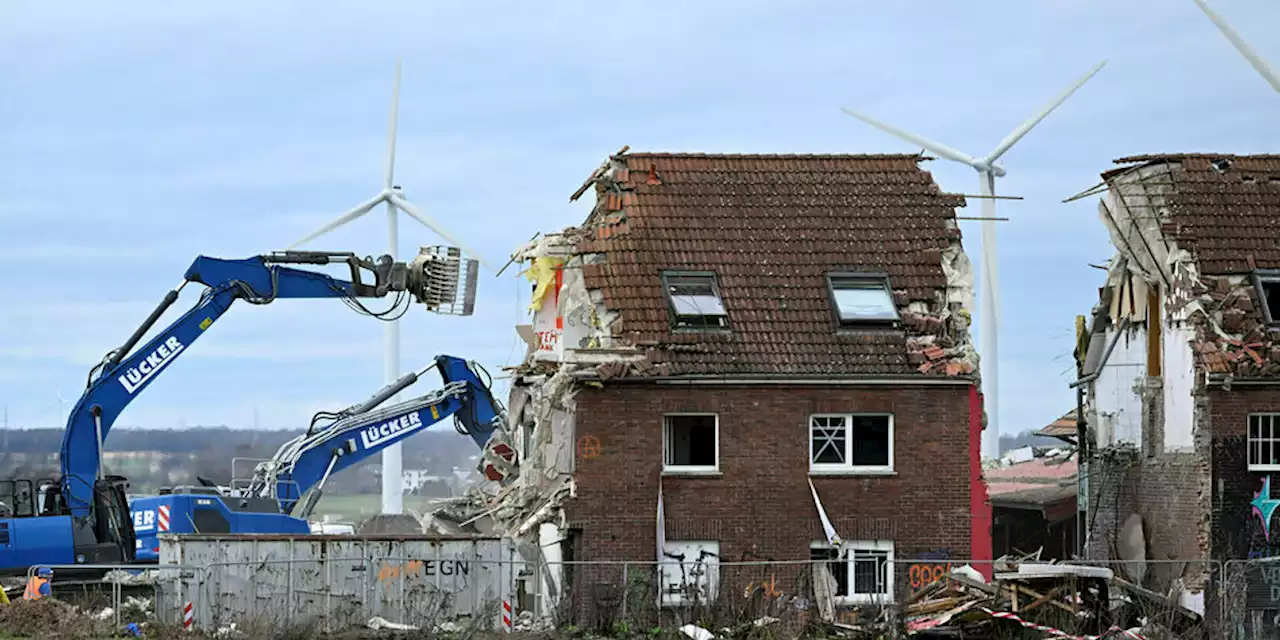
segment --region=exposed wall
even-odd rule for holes
[[[1147,343],[1146,326],[1135,326],[1124,331],[1096,380],[1092,383],[1088,414],[1092,425],[1096,428],[1098,446],[1102,447],[1129,444],[1140,447],[1142,440],[1143,404],[1141,390],[1146,380]],[[1116,337],[1117,329],[1113,328],[1106,332],[1107,344]]]
[[[894,475],[885,477],[812,477],[813,483],[839,535],[846,540],[895,539],[897,558],[918,558],[930,553],[965,560],[972,552],[971,451],[978,441],[971,437],[971,386],[858,387],[617,385],[577,392],[576,434],[601,444],[598,457],[576,459],[576,498],[566,501],[570,526],[582,530],[582,559],[629,559],[652,562],[656,547],[655,513],[663,450],[662,429],[664,412],[712,412],[719,415],[720,477],[662,477],[667,540],[718,540],[723,561],[776,560],[808,560],[810,543],[825,538],[809,489],[808,418],[811,413],[867,411],[894,413]],[[980,532],[989,556],[990,530]],[[785,576],[777,575],[780,590]]]

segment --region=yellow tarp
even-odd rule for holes
[[[10,604],[10,601],[5,591],[0,587],[0,604]]]
[[[565,261],[563,258],[542,256],[534,259],[533,264],[530,268],[524,271],[524,275],[535,284],[535,288],[529,310],[535,312],[540,308],[547,293],[555,282],[555,272],[562,267]]]

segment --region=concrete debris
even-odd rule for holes
[[[679,628],[681,633],[694,640],[711,640],[715,638],[715,634],[708,630],[692,624],[687,624]]]
[[[116,569],[108,572],[101,578],[102,582],[109,583],[114,583],[124,585],[147,585],[154,584],[155,580],[155,570],[144,570],[140,571],[136,570],[124,570]]]
[[[419,629],[415,626],[404,624],[391,622],[381,617],[375,616],[368,621],[366,625],[369,629],[376,630],[411,631]]]

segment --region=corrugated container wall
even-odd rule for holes
[[[188,567],[182,571],[160,571],[166,602],[192,602],[195,626],[208,630],[241,620],[270,619],[278,624],[289,621],[318,621],[327,632],[366,625],[372,617],[428,628],[445,621],[474,621],[479,627],[500,629],[510,619],[516,575],[521,565],[509,540],[495,537],[300,535],[160,535],[160,565]],[[181,604],[158,612],[162,620],[180,624],[184,609]]]

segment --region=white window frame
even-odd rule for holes
[[[879,273],[833,272],[827,274],[828,292],[836,320],[841,329],[857,328],[864,325],[893,324],[900,322],[901,316],[887,275]],[[838,292],[855,289],[876,290],[884,294],[891,310],[890,314],[868,315],[854,315],[847,318],[841,311]]]
[[[1259,301],[1260,312],[1265,322],[1273,328],[1280,324],[1280,309],[1271,309],[1266,294],[1267,285],[1274,286],[1280,282],[1280,270],[1260,270],[1253,272],[1253,281]]]
[[[672,475],[685,474],[720,474],[719,459],[719,414],[710,412],[679,412],[664,414],[662,418],[662,436],[663,446],[662,453],[663,473]],[[711,465],[673,465],[668,462],[671,444],[670,433],[671,424],[669,419],[677,417],[711,417],[714,422],[714,447],[715,463]]]
[[[1280,456],[1280,412],[1259,412],[1247,414],[1246,439],[1248,470],[1252,472],[1273,472],[1280,471],[1280,464],[1255,462],[1254,445],[1258,444],[1263,448],[1261,460],[1270,460]],[[1253,428],[1255,420],[1259,421],[1262,427],[1264,437],[1255,438],[1253,434]]]
[[[664,294],[669,310],[672,330],[681,331],[725,331],[730,329],[728,313],[719,283],[717,274],[713,271],[689,271],[669,270],[661,273]],[[678,296],[672,295],[672,288],[682,283],[690,285],[697,284],[709,286],[718,309],[711,309],[695,314],[682,314],[677,300]],[[703,324],[692,322],[692,319],[702,319]],[[682,319],[686,319],[689,324],[682,323]]]
[[[816,474],[828,473],[878,475],[894,473],[894,454],[896,434],[894,413],[884,413],[857,412],[859,413],[816,413],[810,415],[807,426],[808,434],[808,453],[810,472]],[[888,419],[888,465],[852,465],[853,432],[852,419],[856,417],[884,417]],[[814,418],[845,418],[845,439],[843,456],[845,463],[820,463],[815,461],[814,450]]]
[[[862,540],[858,541],[843,541],[839,547],[840,558],[847,572],[846,583],[850,592],[843,596],[835,596],[836,605],[886,605],[893,604],[895,600],[894,580],[895,576],[895,546],[892,540]],[[854,557],[857,551],[887,552],[885,571],[884,593],[856,593],[856,577]],[[811,542],[810,549],[829,549],[836,548],[825,541]]]

